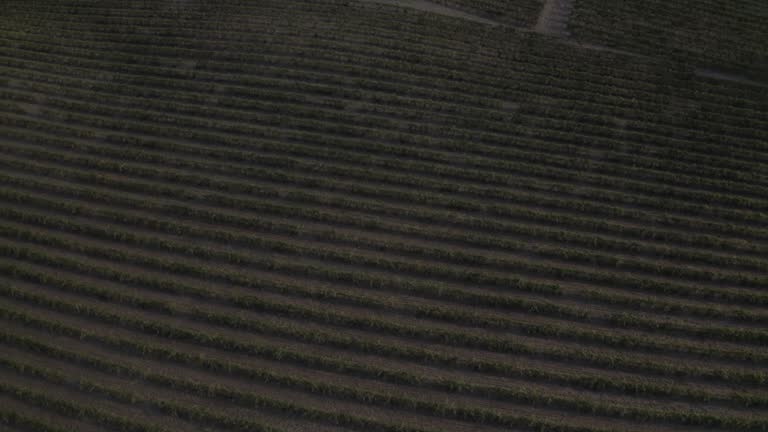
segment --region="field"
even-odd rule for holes
[[[768,8],[762,1],[720,2],[708,0],[698,1],[685,0],[673,2],[657,0],[634,0],[619,2],[609,7],[599,0],[573,0],[575,5],[571,23],[574,35],[578,38],[596,43],[653,55],[658,53],[707,68],[713,68],[736,72],[740,75],[761,77],[763,81],[768,80],[768,24]]]
[[[373,0],[7,0],[0,14],[0,431],[47,431],[492,432],[508,431],[609,432],[768,431],[768,80],[762,81],[767,4],[750,0],[741,9],[705,1],[696,14],[727,17],[709,28],[737,48],[710,49],[695,25],[674,27],[679,39],[657,32],[686,12],[664,2],[621,1],[611,8],[598,1]],[[626,16],[651,24],[622,31]]]

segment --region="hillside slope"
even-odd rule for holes
[[[570,25],[576,39],[652,55],[672,57],[707,68],[722,69],[742,75],[759,77],[763,82],[768,80],[768,3],[757,1],[723,2],[709,1],[627,1],[607,3],[599,0],[575,0]]]
[[[759,431],[768,429],[768,92],[760,83],[716,79],[697,73],[698,63],[649,52],[637,55],[538,29],[528,1],[500,11],[503,2],[440,2],[457,13],[438,13],[416,3],[343,0],[11,1],[0,16],[0,429],[15,431],[485,431]]]

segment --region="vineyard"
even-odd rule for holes
[[[607,7],[605,2],[598,0],[574,0],[575,6],[571,24],[575,38],[647,54],[659,53],[708,67],[736,71],[748,76],[753,75],[768,79],[768,6],[762,1],[719,2],[710,0],[692,1],[632,0],[617,2]]]
[[[768,431],[768,84],[757,82],[765,69],[768,7],[760,2],[626,2],[510,0],[36,0],[7,0],[0,14],[0,431],[502,432],[626,432]],[[702,75],[703,67],[744,74],[744,81]],[[542,7],[557,23],[542,22]]]

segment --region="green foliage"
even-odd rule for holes
[[[309,402],[244,391],[133,366],[135,360],[167,364],[370,408],[407,412],[422,418],[534,431],[593,432],[641,424],[649,429],[688,426],[726,430],[767,430],[766,418],[744,414],[747,408],[764,409],[767,284],[768,105],[759,90],[694,78],[689,58],[637,59],[570,46],[503,26],[467,25],[460,20],[370,2],[291,0],[286,2],[190,1],[184,9],[171,2],[22,2],[13,0],[0,18],[0,275],[0,344],[46,360],[44,364],[0,356],[4,372],[151,410],[156,414],[223,429],[273,430],[271,425],[224,415],[96,380],[102,373],[178,394],[310,423],[317,422],[353,430],[422,431],[387,418],[319,408]],[[0,393],[29,405],[115,430],[156,430],[153,425],[3,382]],[[504,23],[529,23],[540,5],[532,1],[439,0]],[[0,407],[0,423],[27,430],[58,431],[55,425]],[[231,360],[236,355],[308,370],[301,376]],[[56,365],[95,371],[79,381],[61,374]],[[333,381],[334,374],[360,379],[360,387]],[[94,351],[65,348],[68,337]],[[643,15],[656,24],[664,17],[650,8]],[[600,12],[620,16],[627,4]]]

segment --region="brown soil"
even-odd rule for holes
[[[157,426],[168,432],[199,432],[199,427],[182,420],[159,413],[155,408],[143,404],[128,405],[97,395],[85,393],[68,386],[64,386],[32,378],[5,370],[0,370],[0,380],[6,384],[44,395],[57,400],[76,404],[80,406],[101,411],[140,424]],[[45,359],[34,366],[47,368],[53,361]],[[71,381],[75,386],[81,374],[71,375]],[[12,360],[15,356],[9,356]]]
[[[0,406],[3,410],[13,412],[35,421],[61,428],[62,430],[84,432],[110,432],[110,429],[93,424],[56,414],[52,411],[48,409],[44,409],[18,400],[5,395],[0,395]],[[7,425],[0,423],[0,430],[9,432],[24,431],[28,431],[28,429],[14,429]]]
[[[394,385],[293,366],[283,363],[259,360],[253,357],[224,352],[172,342],[165,346],[178,350],[204,355],[209,358],[215,358],[251,368],[268,370],[280,375],[310,379],[316,382],[362,389],[378,393],[386,393],[433,402],[454,404],[465,407],[480,407],[507,414],[531,414],[555,418],[557,415],[542,409],[528,408],[505,402],[479,399],[466,396],[450,395],[429,390]],[[215,374],[185,367],[113,353],[84,342],[60,340],[66,349],[87,353],[118,364],[125,364],[163,375],[219,385],[245,392],[256,392],[280,398],[285,397],[295,401],[305,401],[312,407],[328,406],[324,409],[333,409],[339,404],[335,401],[329,405],[320,404],[314,396],[302,394],[290,389],[262,385],[221,374]],[[139,393],[145,393],[148,389],[153,396],[176,401],[182,401],[190,405],[197,405],[194,401],[186,402],[191,396],[176,396],[175,392],[169,393],[152,385],[146,386],[139,382],[123,383],[114,382],[110,384],[124,386]],[[532,385],[523,381],[518,383],[513,381],[506,385],[516,389],[524,389],[534,392],[559,393],[568,397],[593,397],[586,394],[560,391],[550,386]],[[617,397],[602,395],[594,399],[607,402],[631,403],[635,405],[648,405],[647,401],[637,400],[627,397]],[[672,401],[666,401],[662,406],[652,402],[649,407],[662,408],[674,406],[680,409],[701,409]],[[626,424],[605,419],[605,426],[621,426],[623,430],[641,430]],[[727,415],[740,413],[713,407],[707,409]],[[21,333],[34,338],[40,336],[34,331],[14,330],[14,333]],[[112,378],[99,378],[102,374],[90,372],[86,375],[101,381]],[[568,416],[578,425],[580,416],[572,414]],[[672,430],[660,425],[653,425],[654,430]],[[585,419],[585,424],[589,424],[590,419]],[[100,327],[93,331],[100,332]]]
[[[214,326],[180,317],[171,317],[69,295],[52,291],[41,291],[47,296],[81,304],[87,304],[125,316],[163,323],[174,327],[198,331],[245,343],[252,343],[329,358],[355,362],[384,370],[400,369],[409,371],[416,376],[435,377],[452,377],[461,381],[494,386],[507,381],[514,388],[515,379],[476,373],[448,366],[442,367],[391,357],[323,346],[277,337],[261,335],[246,331]],[[410,339],[368,334],[359,331],[334,329],[305,322],[292,325],[303,330],[312,329],[327,334],[339,334],[357,339],[361,335],[379,343],[436,353],[472,362],[478,359],[498,362],[516,367],[537,369],[542,368],[560,373],[607,377],[630,381],[647,379],[647,377],[635,374],[604,369],[598,369],[555,361],[498,354],[461,348],[450,348],[433,343],[418,343]],[[136,332],[102,324],[95,327],[91,321],[47,310],[41,313],[43,318],[59,321],[76,328],[109,328],[109,334],[118,337],[136,338]],[[679,384],[718,393],[729,392],[729,386],[702,383],[694,380],[655,378],[658,383]],[[30,284],[16,284],[31,292],[41,290]],[[164,345],[176,342],[158,337],[157,343]],[[29,314],[37,314],[38,307],[32,306],[26,308]],[[278,325],[286,320],[273,318],[266,320]],[[1,304],[16,304],[9,300]]]
[[[115,248],[138,255],[149,254],[161,259],[180,260],[186,264],[205,268],[211,266],[206,261],[182,257],[172,254],[150,251],[103,241],[80,238],[67,234],[62,234],[50,230],[31,227],[39,232],[97,247]],[[218,264],[211,268],[211,275],[223,270],[246,275],[255,279],[274,279],[297,286],[319,285],[338,289],[347,284],[332,283],[304,278],[294,277],[253,270],[246,267],[223,264]],[[190,243],[188,239],[181,239],[176,237],[137,230],[136,233],[157,237],[192,247],[204,247],[223,252],[232,252],[244,255],[254,255],[257,251],[240,247],[197,240]],[[576,326],[584,330],[605,331],[605,327],[533,316],[529,314],[509,312],[499,319],[549,325],[554,324],[560,326]],[[659,334],[617,329],[613,329],[613,325],[609,325],[610,332],[621,335],[645,337],[652,337],[658,342],[666,342],[678,345],[696,347],[706,349],[712,341],[701,343],[694,339],[663,336]],[[148,277],[163,278],[163,274],[132,266],[92,259],[88,260],[92,264],[99,263],[106,267],[122,271],[129,274],[146,273]],[[389,280],[398,280],[400,276],[390,272],[358,266],[325,263],[328,268],[337,268],[343,271],[364,271],[375,274]],[[292,256],[284,256],[273,253],[266,253],[264,257],[293,264],[299,263],[311,266],[324,264],[316,260]],[[717,342],[722,349],[744,349],[751,350],[755,347]],[[444,281],[440,285],[461,290],[462,285]],[[418,280],[432,283],[433,279],[409,275],[408,280]],[[447,306],[465,312],[473,313],[472,309],[465,310],[461,305],[451,304]],[[8,222],[8,226],[15,226],[28,230],[29,226]],[[47,248],[46,253],[57,253],[55,249]],[[108,224],[96,223],[108,229],[112,227]],[[83,223],[93,224],[93,221],[83,220]],[[492,317],[494,312],[486,312],[487,316]],[[66,254],[77,258],[78,255]],[[176,280],[180,280],[181,276],[176,276]],[[350,253],[358,253],[352,249]],[[356,288],[353,292],[360,291]],[[431,301],[425,304],[435,303]]]
[[[578,290],[585,288],[585,284],[568,281],[560,279],[555,280],[555,279],[533,275],[525,277],[529,280],[550,283],[555,283],[566,289],[572,288]],[[599,291],[612,292],[624,295],[643,296],[648,294],[640,292],[634,292],[629,290],[611,287],[598,287]],[[685,299],[680,301],[685,301],[686,303],[717,307],[722,307],[724,306],[714,302],[697,301]],[[292,243],[296,240],[275,235],[276,236],[268,235],[266,237],[272,237],[275,239],[287,241]],[[349,266],[338,264],[340,267],[355,271],[363,269],[364,268],[353,266]],[[376,253],[370,256],[376,257],[391,258],[390,256],[382,253]],[[322,244],[310,243],[300,240],[298,240],[299,244],[305,243],[304,244],[316,246],[322,246]],[[734,288],[735,291],[751,292],[755,290],[739,288]],[[513,254],[503,253],[501,257],[507,258],[516,256]],[[525,257],[524,255],[523,260],[536,259],[538,263],[541,258],[533,257]],[[579,266],[565,265],[565,267],[572,267],[578,269],[587,268],[589,267]],[[354,250],[354,253],[359,253],[364,255],[368,252],[358,250]],[[279,258],[279,255],[270,252],[269,256],[275,258]],[[440,264],[428,260],[424,260],[424,263],[431,264]],[[314,264],[318,263],[307,259],[301,260]],[[664,278],[648,277],[650,279],[667,280]],[[498,294],[498,289],[490,289],[492,294],[495,290]],[[760,313],[761,308],[758,308],[753,311]],[[640,276],[640,274],[630,272],[629,274]],[[475,286],[476,289],[484,289],[484,287]],[[471,271],[475,267],[468,267]],[[247,215],[247,213],[243,213],[243,217]],[[518,276],[520,275],[512,274],[512,276]],[[721,286],[712,285],[717,288]],[[696,284],[699,285],[709,285],[707,284]],[[641,275],[645,278],[647,275]],[[459,284],[458,288],[462,288]],[[254,251],[247,251],[251,253]],[[545,260],[541,262],[548,262]],[[506,275],[502,273],[501,276]],[[483,253],[484,256],[487,253]],[[292,260],[293,258],[288,258]]]

